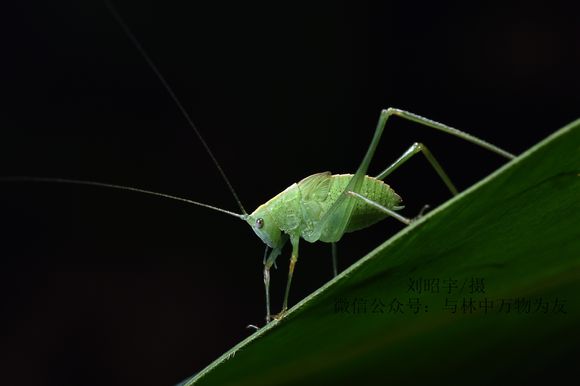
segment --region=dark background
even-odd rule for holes
[[[291,3],[216,5],[141,0],[117,2],[119,11],[158,66],[202,132],[249,211],[300,179],[317,171],[354,172],[368,146],[381,108],[395,105],[470,132],[519,154],[579,115],[578,95],[580,56],[577,10],[559,3],[520,2],[475,7],[469,2],[446,3],[390,2],[379,6],[365,2],[298,5]],[[37,183],[0,183],[0,254],[3,267],[0,280],[2,384],[134,384],[169,385],[193,374],[250,333],[244,326],[263,323],[262,244],[245,224],[235,218],[177,202],[131,193],[90,187]],[[0,176],[25,175],[84,179],[134,186],[190,198],[236,211],[236,204],[199,142],[163,88],[100,1],[22,2],[1,10]],[[377,174],[415,141],[426,142],[461,190],[466,188],[505,163],[501,158],[457,139],[396,119],[391,120],[370,169]],[[414,216],[424,204],[438,205],[450,195],[420,156],[387,179],[406,201],[405,215]],[[303,242],[291,296],[293,304],[331,278],[330,246]],[[386,221],[370,229],[346,236],[339,247],[342,270],[402,227],[394,221]],[[272,278],[274,311],[280,307],[289,253],[286,249]]]

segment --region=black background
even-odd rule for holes
[[[476,7],[470,2],[384,2],[381,6],[365,2],[239,4],[147,1],[118,1],[117,8],[176,92],[207,140],[248,210],[252,210],[297,180],[318,171],[354,172],[368,146],[381,108],[395,105],[470,132],[517,154],[522,152],[579,115],[578,95],[580,59],[577,10],[561,3],[516,2]],[[244,326],[263,323],[262,244],[239,219],[177,202],[106,189],[38,183],[0,183],[1,342],[2,384],[173,384],[193,374],[250,333]],[[100,1],[22,2],[1,10],[0,176],[25,175],[85,179],[134,186],[190,198],[238,212],[236,204],[199,142],[163,88]],[[370,169],[377,174],[416,140],[426,143],[462,190],[501,166],[505,161],[470,144],[394,118],[389,124]],[[424,160],[417,157],[387,179],[406,202],[405,214],[413,217],[424,204],[438,205],[450,195]],[[293,304],[331,278],[330,247],[303,242],[291,296]],[[345,237],[339,246],[341,268],[346,267],[402,227],[393,220]],[[285,251],[273,276],[273,309],[280,308],[289,251]]]

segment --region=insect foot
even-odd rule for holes
[[[427,211],[430,209],[430,205],[428,204],[427,204],[423,206],[419,213],[417,217],[422,217],[425,213]]]
[[[283,309],[281,312],[273,316],[272,319],[278,321],[282,319],[286,316],[287,312],[287,309]]]
[[[250,325],[246,326],[246,329],[253,330],[254,330],[254,332],[259,330],[260,328],[255,325],[249,324]]]
[[[425,212],[427,212],[430,208],[431,207],[427,204],[423,206],[418,215],[411,219],[412,223],[413,222],[420,219],[420,218],[424,216]]]

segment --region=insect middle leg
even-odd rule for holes
[[[298,251],[300,235],[296,234],[291,236],[290,238],[292,246],[292,254],[290,260],[287,284],[285,293],[281,312],[275,316],[275,319],[279,319],[283,317],[287,310],[288,301],[289,293],[295,265],[297,261],[298,257]]]
[[[389,175],[412,157],[420,152],[422,153],[454,196],[458,194],[457,189],[442,167],[429,150],[424,144],[415,142],[392,164],[375,177],[377,179],[382,180]]]
[[[415,142],[392,164],[375,177],[377,179],[382,180],[415,155],[421,152],[425,157],[454,196],[458,194],[457,189],[442,167],[426,146],[424,144]],[[414,220],[402,216],[397,213],[396,212],[377,203],[357,192],[349,191],[348,194],[359,199],[393,217],[399,221],[407,225],[411,223]],[[423,212],[427,208],[424,207],[415,219],[421,217]]]

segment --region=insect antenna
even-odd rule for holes
[[[238,205],[244,215],[248,215],[240,200],[236,192],[219,163],[215,157],[209,146],[194,123],[189,114],[180,101],[169,84],[165,79],[157,67],[128,26],[112,3],[108,0],[104,0],[105,4],[112,15],[119,24],[128,38],[139,52],[156,76],[170,96],[189,125],[193,130],[197,136],[219,172]]]
[[[0,181],[21,182],[42,182],[59,183],[94,186],[141,193],[154,196],[175,200],[203,207],[224,213],[236,217],[246,220],[247,216],[247,213],[240,214],[217,207],[199,202],[184,198],[163,193],[128,186],[105,183],[93,181],[58,178],[42,177],[0,177]]]

